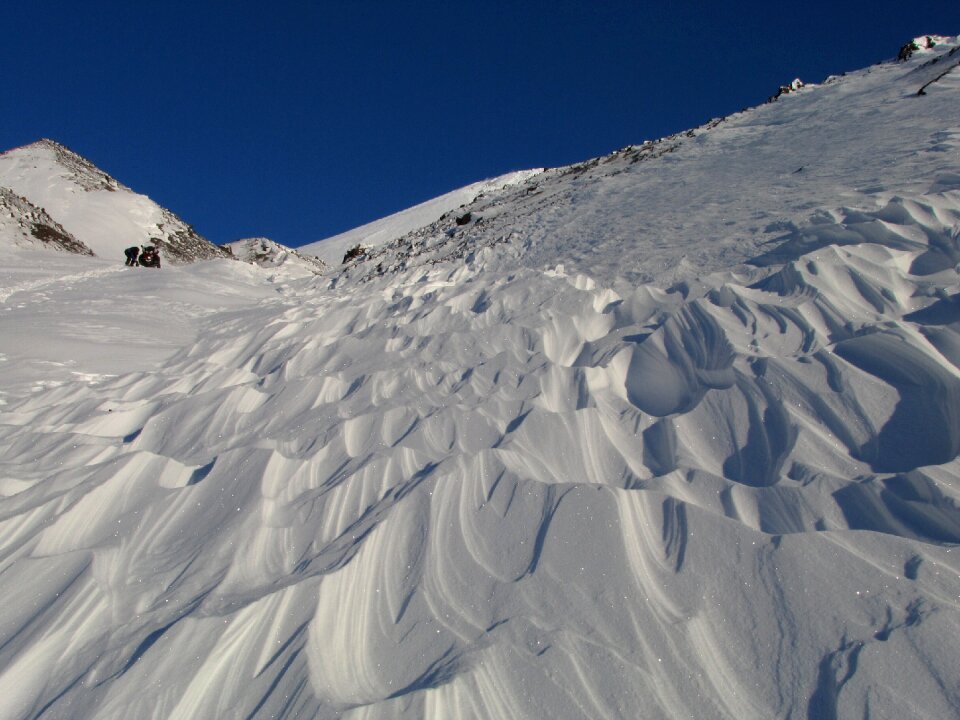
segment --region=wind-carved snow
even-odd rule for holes
[[[406,242],[328,278],[278,279],[244,263],[215,262],[155,273],[124,272],[84,258],[62,286],[41,281],[25,253],[0,276],[9,287],[0,316],[0,367],[5,368],[0,423],[0,583],[6,608],[0,621],[0,717],[707,718],[953,717],[957,705],[960,615],[960,339],[960,181],[957,79],[949,74],[916,98],[922,56],[784,96],[779,101],[669,142],[672,152],[638,149],[544,177],[466,208],[488,220],[408,235],[424,252],[406,254]],[[723,156],[741,165],[686,212],[665,203],[644,175],[657,166],[678,191],[681,160],[692,184],[705,191]],[[786,169],[823,151],[809,183],[770,187],[764,167],[781,153]],[[644,228],[631,178],[661,204],[663,234]],[[126,295],[149,300],[152,315],[169,319],[137,329],[138,311],[97,300]],[[829,159],[857,134],[884,159],[848,148],[843,164]],[[730,154],[736,136],[751,145],[757,166]],[[100,335],[111,357],[83,352],[88,339]]]
[[[952,142],[960,128],[952,118],[960,69],[947,73],[923,98],[915,97],[917,90],[960,59],[954,45],[941,43],[936,58],[927,51],[906,63],[890,63],[800,89],[776,102],[712,121],[699,128],[567,168],[550,169],[517,185],[490,192],[445,217],[366,254],[366,262],[350,263],[342,272],[348,277],[367,277],[464,257],[482,265],[540,267],[560,260],[568,270],[631,286],[650,282],[665,287],[692,276],[737,266],[793,240],[775,260],[783,263],[788,249],[795,252],[834,242],[826,233],[836,219],[823,213],[871,211],[901,197],[960,189]],[[466,226],[455,222],[469,213]]]

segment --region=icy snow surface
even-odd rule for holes
[[[548,171],[469,203],[470,221],[458,226],[453,216],[416,230],[334,274],[292,280],[245,263],[217,261],[155,271],[39,250],[5,248],[0,284],[0,718],[758,718],[952,718],[960,705],[960,274],[960,71],[953,41],[911,58],[806,87],[719,123],[570,168]]]

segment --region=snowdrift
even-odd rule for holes
[[[956,117],[960,70],[941,74],[959,59],[953,40],[893,63],[793,91],[772,103],[686,133],[502,188],[468,204],[469,222],[447,217],[402,237],[329,276],[287,279],[246,264],[219,261],[142,274],[81,257],[44,269],[27,250],[0,271],[0,593],[0,716],[12,718],[715,718],[954,717],[960,696],[960,463],[960,130]],[[144,301],[170,323],[147,331],[137,323]]]

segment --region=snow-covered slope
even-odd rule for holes
[[[0,186],[10,189],[47,213],[66,230],[101,257],[122,260],[124,247],[153,244],[159,246],[163,257],[176,264],[223,256],[227,253],[200,236],[188,225],[169,210],[161,207],[145,196],[135,193],[77,154],[49,139],[0,153]]]
[[[348,250],[358,245],[367,248],[376,248],[387,244],[409,233],[435,222],[442,216],[453,211],[485,194],[518,185],[539,174],[542,170],[526,170],[508,174],[469,185],[387,217],[335,236],[300,247],[302,253],[319,256],[329,266],[339,266]]]
[[[366,255],[366,262],[352,264],[344,273],[355,277],[429,264],[445,258],[470,256],[497,267],[539,267],[561,261],[569,272],[585,272],[628,287],[651,282],[665,287],[680,279],[746,263],[779,262],[840,238],[844,244],[860,240],[875,227],[858,213],[882,211],[896,216],[903,197],[949,193],[958,187],[954,144],[960,125],[955,119],[958,72],[949,73],[918,96],[917,91],[960,61],[944,38],[932,49],[919,49],[907,63],[890,63],[804,87],[771,103],[716,120],[684,133],[636,146],[571,167],[549,170],[523,183],[485,194],[459,211]],[[461,227],[455,220],[469,212],[472,222]]]
[[[771,103],[686,134],[541,176],[479,199],[453,217],[416,231],[329,277],[288,279],[244,263],[202,263],[159,273],[128,272],[103,260],[44,254],[20,248],[0,272],[0,718],[752,718],[956,718],[960,695],[960,343],[960,70],[953,40],[908,58],[792,92]]]
[[[309,256],[297,250],[287,247],[267,238],[258,237],[239,240],[226,244],[234,257],[242,261],[253,263],[261,267],[282,271],[291,277],[315,275],[321,274],[327,269],[327,265],[321,260],[314,256]]]
[[[16,194],[7,188],[0,186],[0,247],[18,246],[51,247],[63,251],[91,255],[92,251],[68,232],[42,209],[37,207],[24,198]]]

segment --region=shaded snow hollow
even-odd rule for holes
[[[908,59],[837,78],[685,134],[537,176],[467,202],[470,221],[434,220],[327,276],[295,279],[239,262],[215,261],[155,272],[132,271],[99,259],[9,248],[0,280],[0,718],[745,718],[955,717],[960,697],[960,464],[960,72],[952,40]]]

